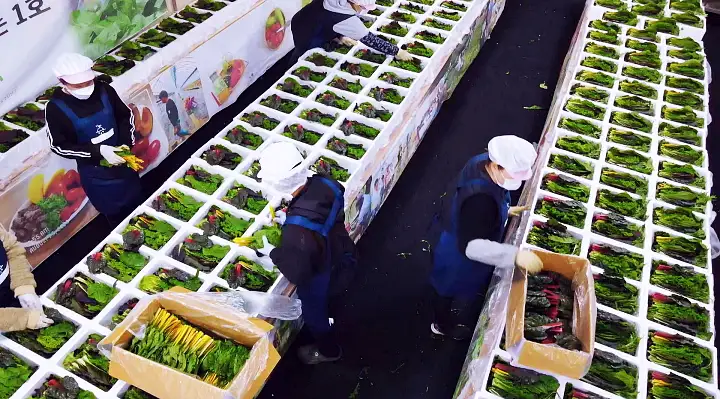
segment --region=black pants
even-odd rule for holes
[[[433,322],[439,325],[441,329],[449,329],[459,324],[465,325],[472,328],[476,323],[485,300],[485,296],[478,295],[475,299],[470,301],[462,300],[457,300],[452,297],[447,297],[441,296],[433,290],[432,305],[434,314]]]

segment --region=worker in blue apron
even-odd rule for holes
[[[434,320],[431,326],[432,333],[438,336],[449,336],[454,339],[461,340],[469,338],[472,332],[453,311],[453,306],[466,306],[479,296],[484,296],[489,286],[495,267],[520,267],[534,273],[543,268],[540,259],[530,251],[519,251],[517,247],[501,243],[508,216],[517,216],[528,207],[510,207],[510,190],[517,190],[523,181],[531,177],[532,166],[536,158],[536,152],[532,144],[516,136],[499,136],[490,140],[487,152],[471,158],[459,175],[449,211],[445,217],[445,226],[433,253],[434,265],[431,275],[431,283],[435,291],[433,300]]]
[[[123,144],[131,148],[134,144],[134,127],[133,114],[110,85],[95,78],[95,74],[91,69],[93,62],[88,58],[79,54],[67,53],[60,56],[55,66],[54,70],[62,86],[54,91],[46,108],[46,117],[48,128],[48,136],[51,150],[59,156],[76,161],[81,184],[88,198],[97,211],[107,217],[111,225],[115,226],[125,218],[141,201],[141,186],[138,172],[125,165],[125,160],[117,154]],[[106,166],[101,165],[102,160],[106,161]]]
[[[337,40],[346,45],[354,45],[359,41],[368,47],[390,56],[394,56],[403,61],[410,61],[413,57],[407,51],[403,50],[372,33],[367,29],[358,15],[362,15],[375,8],[375,0],[313,0],[310,4],[301,9],[293,18],[291,26],[295,48],[290,60],[290,65],[294,65],[304,53],[313,48],[322,47],[332,40]]]
[[[264,246],[257,251],[262,255],[268,256],[288,280],[297,286],[297,294],[302,303],[303,319],[315,342],[298,348],[298,356],[302,362],[309,365],[335,361],[341,358],[342,352],[333,331],[328,312],[328,297],[343,292],[353,275],[357,262],[357,250],[345,227],[344,200],[344,187],[338,182],[327,176],[319,175],[309,177],[309,172],[302,164],[303,158],[295,146],[288,142],[279,142],[266,147],[259,159],[261,167],[258,177],[279,192],[292,194],[293,198],[283,219],[281,245],[274,247],[263,238]]]

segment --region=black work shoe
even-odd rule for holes
[[[435,323],[431,323],[431,331],[435,337],[442,337],[447,336],[455,340],[460,341],[467,340],[472,336],[472,332],[469,327],[461,324],[456,325],[449,329],[445,329],[441,328],[439,324]]]
[[[311,344],[303,346],[298,349],[298,356],[301,362],[307,365],[314,365],[327,362],[332,362],[336,361],[340,359],[342,355],[342,351],[339,347],[338,355],[332,357],[323,355],[315,344]]]

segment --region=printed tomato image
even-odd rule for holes
[[[265,34],[266,45],[271,49],[275,50],[279,48],[285,36],[285,24],[286,22],[284,14],[280,8],[275,8],[266,21]]]

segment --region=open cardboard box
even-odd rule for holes
[[[575,293],[573,313],[573,332],[582,343],[582,351],[568,350],[555,345],[541,344],[524,339],[524,321],[527,284],[527,274],[524,270],[516,269],[513,277],[508,304],[506,324],[506,349],[513,356],[512,365],[519,366],[574,379],[579,379],[587,373],[591,364],[594,344],[596,321],[596,305],[593,279],[589,261],[583,258],[540,251],[533,251],[544,262],[543,270],[556,272],[570,279]]]
[[[140,302],[133,311],[113,332],[100,342],[99,347],[111,349],[109,372],[111,376],[125,381],[161,399],[195,398],[212,399],[253,399],[259,392],[281,357],[273,346],[268,333],[273,327],[265,321],[248,316],[240,311],[232,312],[219,311],[215,304],[192,298],[192,294],[182,293],[175,290],[172,294],[149,297],[149,300]],[[249,359],[227,389],[222,389],[204,382],[196,377],[179,371],[141,357],[126,350],[134,336],[132,331],[142,331],[158,308],[163,308],[171,313],[200,328],[252,348]]]

